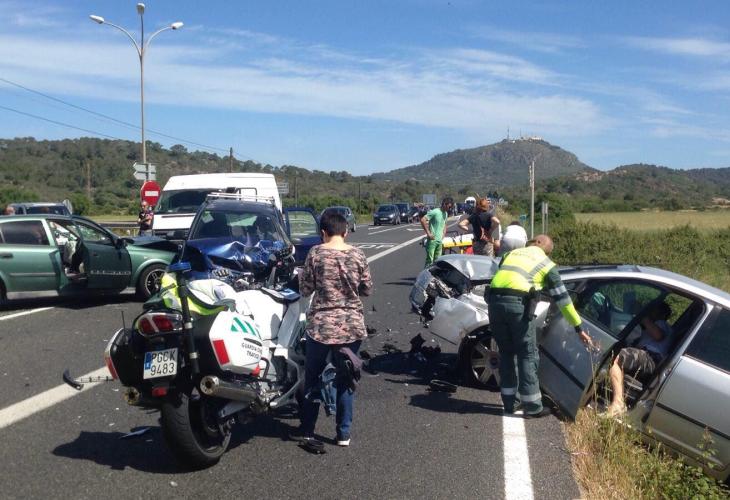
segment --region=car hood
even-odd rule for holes
[[[166,239],[155,236],[137,236],[139,237],[125,238],[125,241],[129,244],[137,248],[143,248],[147,249],[174,252],[174,253],[178,252],[179,248],[178,244]]]
[[[499,266],[500,258],[465,254],[451,254],[442,256],[437,260],[446,263],[461,273],[472,282],[488,280],[492,278],[497,271]]]

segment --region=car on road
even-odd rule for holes
[[[373,215],[373,223],[376,227],[382,224],[389,224],[396,225],[401,223],[401,219],[399,210],[396,205],[390,204],[386,204],[384,205],[380,205]]]
[[[711,475],[723,480],[730,478],[730,324],[730,294],[684,276],[656,268],[633,265],[595,265],[559,268],[560,273],[588,333],[599,348],[593,352],[587,349],[546,294],[536,308],[540,357],[539,377],[543,390],[567,416],[574,418],[581,407],[589,403],[601,407],[610,401],[608,370],[613,359],[621,348],[635,346],[641,334],[640,325],[655,304],[665,302],[673,310],[669,321],[672,331],[670,352],[652,377],[646,378],[625,377],[627,412],[626,419],[649,440],[656,440],[689,462],[700,465]],[[491,335],[484,295],[498,266],[498,260],[489,257],[465,255],[448,255],[441,258],[418,276],[410,296],[411,306],[422,315],[432,334],[459,347],[459,365],[468,381],[476,385],[495,388],[499,383],[499,359],[497,346]],[[704,452],[705,433],[709,434],[715,454]]]
[[[69,201],[65,200],[64,202],[32,202],[12,203],[9,205],[15,209],[15,215],[51,214],[60,215],[66,215],[68,216],[72,214],[72,207]]]
[[[145,299],[158,291],[160,278],[177,251],[177,245],[157,238],[148,237],[136,238],[121,238],[88,219],[78,216],[40,215],[29,215],[0,217],[0,302],[13,298],[42,295],[69,295],[81,293],[119,292],[129,287],[134,287],[141,298]]]
[[[405,202],[399,202],[395,204],[398,209],[401,221],[405,221],[407,223],[411,222],[411,219],[409,218],[410,210],[410,204]]]
[[[333,206],[325,208],[320,215],[321,216],[326,211],[334,211],[338,213],[344,217],[347,221],[350,232],[355,232],[357,228],[356,218],[353,212],[349,207],[341,206]]]

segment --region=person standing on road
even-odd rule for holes
[[[141,201],[141,209],[138,216],[139,232],[139,236],[150,236],[151,232],[153,217],[153,213],[151,208],[146,201]]]
[[[490,209],[489,201],[485,198],[481,198],[476,204],[474,212],[465,220],[461,220],[458,224],[458,228],[468,232],[468,227],[471,223],[473,233],[472,242],[473,254],[494,257],[494,241],[492,235],[493,230],[499,226],[500,221]]]
[[[499,371],[501,382],[501,396],[506,414],[513,414],[521,405],[525,418],[537,418],[549,414],[549,410],[543,408],[538,376],[538,354],[534,313],[539,291],[546,288],[566,319],[575,329],[576,333],[588,347],[592,346],[591,339],[582,327],[582,322],[558,273],[556,265],[548,256],[553,250],[552,238],[542,233],[529,242],[527,247],[513,250],[502,259],[498,270],[492,279],[487,301],[491,328],[499,349]]]
[[[346,347],[356,354],[362,341],[367,335],[364,319],[363,305],[360,296],[370,295],[373,285],[367,260],[362,251],[345,243],[348,225],[346,218],[334,211],[325,211],[321,218],[320,225],[324,243],[309,250],[302,272],[299,276],[300,293],[304,296],[314,295],[307,317],[306,336],[305,382],[304,387],[305,400],[302,405],[300,431],[304,439],[313,439],[320,403],[310,396],[318,384],[319,378],[326,366],[330,352]],[[336,438],[338,446],[349,446],[353,413],[354,393],[349,381],[339,372],[335,380],[336,398]]]
[[[449,212],[453,205],[453,199],[450,197],[445,197],[442,201],[440,208],[435,208],[427,212],[420,220],[422,226],[427,236],[425,266],[432,264],[437,258],[441,256],[443,247],[442,243],[446,230],[446,223]]]

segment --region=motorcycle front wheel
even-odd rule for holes
[[[230,444],[231,432],[222,432],[218,424],[216,415],[219,407],[214,398],[209,398],[201,395],[195,390],[170,393],[161,407],[161,425],[165,441],[179,462],[193,468],[204,468],[215,464],[225,452]]]

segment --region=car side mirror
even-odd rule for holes
[[[123,238],[117,238],[115,241],[115,247],[119,249],[125,248],[127,245],[127,241]]]
[[[172,239],[179,240],[185,240],[187,236],[185,230],[174,230],[172,234]]]

